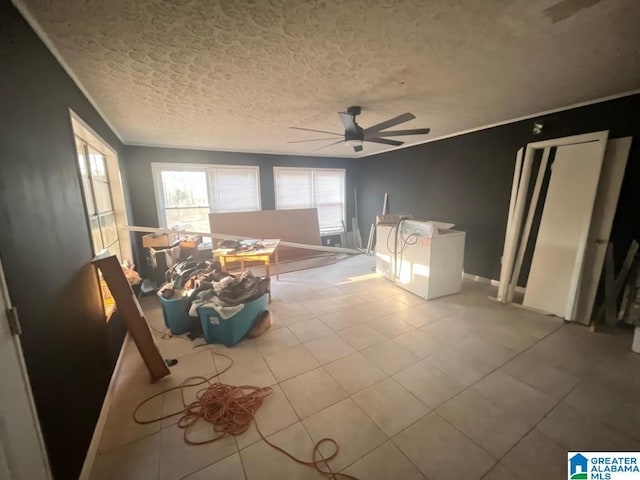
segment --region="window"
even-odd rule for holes
[[[78,170],[82,185],[88,227],[90,231],[93,254],[97,255],[105,250],[116,255],[120,262],[130,262],[132,258],[130,233],[121,229],[127,225],[124,197],[117,153],[74,113],[70,111],[72,128],[75,136]],[[108,320],[115,307],[115,303],[99,271],[98,278],[102,292],[102,298],[106,317]]]
[[[190,231],[209,232],[208,213],[213,212],[235,212],[260,210],[259,171],[258,166],[196,165],[153,163],[152,167],[160,227],[169,228],[178,227]]]
[[[345,170],[322,168],[313,169],[281,167],[274,167],[275,197],[276,209],[317,208],[319,225],[321,234],[339,233],[345,231]]]
[[[94,255],[106,249],[120,259],[122,258],[118,236],[115,213],[111,196],[111,190],[107,168],[107,162],[106,155],[80,137],[76,135],[76,146],[80,173],[84,191],[85,203],[92,239]]]

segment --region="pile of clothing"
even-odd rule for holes
[[[189,298],[189,316],[198,317],[197,307],[208,307],[214,309],[222,319],[227,319],[236,314],[244,308],[244,304],[261,297],[270,290],[270,277],[260,278],[256,277],[248,270],[244,272],[238,277],[222,271],[220,263],[212,260],[200,261],[186,260],[171,267],[167,272],[167,282],[158,292],[165,298],[172,298],[176,293]]]

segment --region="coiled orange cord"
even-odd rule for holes
[[[312,460],[306,461],[297,458],[282,448],[268,441],[260,430],[255,418],[256,411],[262,406],[263,402],[272,392],[271,387],[259,387],[247,385],[235,386],[211,381],[230,369],[233,365],[233,359],[226,355],[212,352],[215,355],[221,356],[230,360],[230,364],[223,370],[210,377],[195,376],[187,378],[182,385],[176,386],[150,396],[138,404],[133,413],[133,420],[139,424],[148,424],[179,415],[178,427],[184,429],[184,442],[191,445],[205,444],[217,441],[228,434],[239,435],[246,432],[253,421],[260,437],[269,445],[298,463],[314,468],[319,472],[335,479],[339,477],[354,480],[359,480],[348,474],[326,471],[321,468],[322,463],[335,458],[339,451],[339,444],[333,438],[323,438],[315,443],[312,453]],[[175,390],[180,390],[184,407],[182,410],[164,415],[153,419],[138,419],[138,412],[143,405],[155,398]],[[211,439],[196,441],[189,439],[188,434],[190,427],[196,424],[201,419],[211,423],[218,435]],[[187,405],[184,396],[183,389],[206,384],[209,385],[196,393],[196,400]],[[329,443],[335,446],[335,451],[330,455],[323,458],[320,454],[320,446],[325,443]],[[192,380],[200,380],[194,383],[186,383]]]

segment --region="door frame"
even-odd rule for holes
[[[10,378],[11,383],[6,391],[21,392],[26,398],[27,416],[31,418],[31,422],[25,422],[21,425],[22,439],[32,437],[28,442],[37,444],[38,456],[34,451],[29,452],[28,463],[32,465],[31,474],[38,471],[38,477],[25,477],[24,466],[25,460],[16,459],[14,453],[11,448],[13,439],[5,421],[1,422],[0,435],[7,437],[2,438],[2,442],[10,441],[5,445],[6,450],[2,453],[12,479],[19,480],[28,480],[52,479],[52,474],[50,468],[45,444],[37,414],[21,346],[18,336],[11,333],[8,327],[8,311],[12,306],[1,260],[0,257],[0,321],[5,324],[0,326],[0,336],[4,337],[1,341],[9,340],[6,346],[14,352],[8,352],[10,356],[15,355],[15,365],[3,365],[3,369],[17,369],[17,378]],[[33,465],[34,461],[38,465]]]
[[[526,147],[517,190],[512,192],[511,203],[515,200],[511,222],[507,224],[507,230],[503,252],[501,272],[497,298],[502,303],[510,302],[509,293],[509,287],[514,270],[519,241],[521,234],[523,220],[530,183],[533,162],[537,152],[544,149],[583,143],[599,142],[602,157],[604,157],[608,140],[609,130],[589,133],[528,143]],[[577,251],[578,260],[572,276],[570,286],[570,295],[574,300],[567,310],[565,318],[571,319],[575,313],[577,296],[582,273],[590,225],[590,221],[585,231],[581,232],[581,238]],[[516,181],[514,177],[514,186]]]

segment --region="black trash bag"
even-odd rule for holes
[[[219,298],[226,306],[233,306],[246,303],[261,297],[270,290],[270,277],[257,278],[248,270],[242,273],[240,277],[235,278],[217,294]]]

